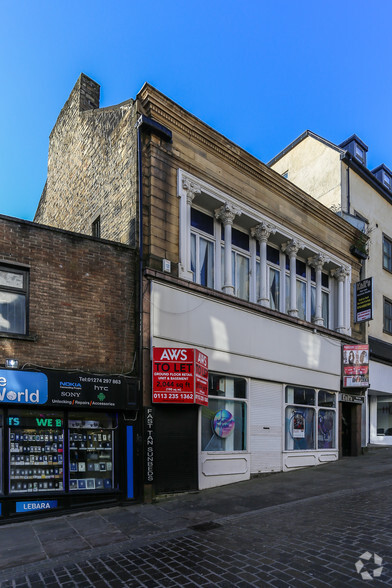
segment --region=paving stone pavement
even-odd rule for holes
[[[107,509],[52,519],[4,526],[0,530],[0,588],[21,587],[164,587],[211,586],[223,587],[299,587],[392,586],[392,451],[381,451],[371,461],[371,456],[324,466],[314,469],[258,478],[243,485],[175,498],[152,505]],[[17,561],[1,542],[1,531],[6,530],[11,546],[24,528],[27,545],[36,548],[29,534],[30,527],[37,529],[36,535],[41,543],[41,559]],[[77,539],[75,549],[61,550]],[[382,565],[374,561],[373,553],[382,558]],[[20,545],[27,555],[30,549]],[[357,573],[356,564],[364,566]]]

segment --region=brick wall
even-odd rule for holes
[[[79,78],[60,114],[50,135],[47,180],[34,221],[52,226],[91,235],[93,222],[99,215],[101,219],[101,237],[133,245],[135,238],[135,229],[137,182],[136,121],[135,105],[133,99],[113,107],[99,109],[99,85],[83,74]]]
[[[73,369],[111,373],[125,373],[131,370],[134,358],[136,329],[135,324],[135,250],[127,246],[111,243],[6,217],[0,217],[0,261],[13,262],[29,266],[29,338],[19,339],[0,335],[1,365],[6,357],[16,357],[21,365],[30,364],[45,367]]]

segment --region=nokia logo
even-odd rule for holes
[[[82,387],[81,383],[71,382],[60,382],[60,387],[65,387],[80,388]]]

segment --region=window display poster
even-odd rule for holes
[[[343,387],[367,387],[370,385],[369,380],[369,347],[366,343],[362,345],[343,345]]]
[[[300,412],[294,412],[293,419],[293,429],[292,434],[294,439],[303,438],[305,438],[305,420],[304,415]]]

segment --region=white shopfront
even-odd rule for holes
[[[369,365],[370,379],[370,387],[368,391],[369,419],[369,440],[370,444],[383,445],[392,445],[392,366],[371,360]]]
[[[208,356],[210,379],[209,406],[199,408],[199,488],[203,489],[248,479],[252,473],[277,471],[316,465],[338,459],[337,407],[341,373],[341,341],[337,338],[289,320],[261,312],[253,306],[192,290],[179,284],[171,284],[154,280],[151,284],[151,347],[196,347]],[[219,434],[215,428],[218,413],[230,415],[225,434]]]

